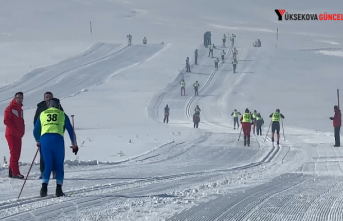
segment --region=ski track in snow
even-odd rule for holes
[[[306,143],[299,138],[292,137],[280,146],[273,146],[269,136],[264,143],[264,136],[251,136],[251,147],[242,147],[242,136],[238,142],[239,131],[234,131],[222,115],[222,111],[228,111],[223,103],[232,86],[239,82],[256,62],[257,52],[243,49],[239,57],[242,61],[251,61],[238,66],[239,74],[232,74],[229,52],[224,63],[215,71],[213,59],[207,57],[207,49],[203,48],[199,50],[198,65],[191,65],[191,74],[182,70],[175,80],[151,100],[147,109],[149,118],[158,121],[161,111],[167,102],[173,109],[173,116],[176,120],[169,125],[181,126],[190,121],[192,108],[197,104],[201,104],[213,99],[218,102],[211,106],[211,110],[201,116],[200,128],[188,139],[167,144],[147,153],[125,161],[112,164],[95,165],[74,170],[66,168],[66,178],[65,193],[71,196],[62,198],[47,197],[43,198],[37,197],[37,180],[28,180],[24,196],[18,200],[13,198],[13,194],[21,187],[22,181],[5,179],[0,184],[1,195],[0,210],[0,218],[4,220],[43,220],[54,217],[58,220],[130,220],[130,215],[136,220],[157,220],[156,217],[169,220],[245,220],[342,220],[343,215],[341,211],[343,174],[341,166],[343,151],[322,145]],[[67,96],[106,79],[115,71],[146,60],[164,47],[160,45],[134,46],[117,49],[119,45],[98,44],[81,56],[66,60],[58,64],[33,71],[13,85],[0,88],[0,92],[9,95],[1,101],[1,105],[6,105],[18,85],[24,85],[28,106],[35,104],[33,98],[47,89],[43,85],[48,84],[47,88],[54,88],[59,97]],[[195,79],[200,82],[199,96],[190,96]],[[180,96],[179,83],[183,77],[186,81],[186,96]],[[61,85],[70,86],[73,90],[59,90]],[[43,74],[50,74],[43,82],[39,80]],[[79,86],[71,87],[72,80],[77,80]],[[97,173],[97,177],[92,179],[91,171]],[[13,189],[6,189],[11,181]],[[54,189],[49,189],[49,195],[53,194]],[[221,50],[214,50],[216,56]],[[179,204],[183,207],[174,207]]]

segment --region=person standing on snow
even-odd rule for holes
[[[283,119],[285,118],[283,114],[281,114],[279,109],[276,109],[276,112],[273,113],[268,117],[272,118],[272,141],[274,146],[274,134],[276,130],[277,136],[277,145],[279,145],[280,131],[280,122],[281,118]]]
[[[207,49],[208,43],[208,32],[205,32],[204,35],[204,45]]]
[[[129,33],[129,35],[127,35],[128,41],[128,46],[131,46],[132,44],[132,37]]]
[[[198,49],[196,49],[194,53],[195,55],[195,65],[197,65],[198,51]]]
[[[43,173],[42,183],[42,187],[40,191],[40,196],[43,197],[47,196],[48,189],[47,189],[49,181],[52,168],[53,166],[56,170],[56,191],[55,193],[57,197],[64,196],[62,189],[63,182],[64,178],[64,159],[65,155],[64,136],[64,128],[66,128],[69,134],[72,144],[71,148],[73,152],[76,155],[78,151],[78,147],[76,142],[75,135],[73,128],[70,122],[69,118],[64,112],[60,110],[60,104],[58,99],[52,98],[49,102],[48,109],[42,112],[39,117],[35,124],[33,132],[34,137],[37,143],[37,146],[40,147],[45,161],[45,169]]]
[[[4,114],[4,124],[6,125],[6,129],[5,136],[9,146],[10,154],[9,172],[8,176],[11,178],[23,179],[25,177],[20,173],[19,166],[19,161],[21,153],[22,143],[22,138],[25,133],[25,126],[22,107],[23,105],[23,92],[17,92],[7,108],[5,109]]]
[[[198,127],[200,120],[200,112],[196,112],[196,114],[195,112],[193,116],[194,128],[198,128]]]
[[[214,62],[215,62],[215,69],[218,69],[219,58],[216,58]]]
[[[183,78],[180,83],[181,87],[181,96],[184,95],[185,97],[185,82]]]
[[[236,73],[236,68],[238,63],[236,59],[234,59],[233,63],[232,61],[233,69],[233,73]]]
[[[225,34],[224,34],[222,39],[223,43],[223,47],[225,47],[226,40],[227,38]]]
[[[262,127],[264,123],[264,122],[263,118],[262,118],[260,113],[258,113],[256,117],[257,134],[258,135],[262,136]]]
[[[250,145],[250,136],[252,121],[251,117],[252,117],[250,112],[249,114],[249,110],[250,109],[246,108],[244,113],[240,120],[242,125],[242,129],[244,134],[244,146],[248,145],[249,147]]]
[[[239,115],[240,115],[242,114],[235,109],[234,112],[232,112],[231,116],[234,116],[234,129],[236,129],[236,122],[237,124],[237,128],[239,128],[239,123],[238,119]]]
[[[235,48],[233,50],[233,57],[232,57],[235,61],[237,58],[238,50]]]
[[[255,134],[256,126],[256,122],[257,124],[256,120],[257,116],[257,112],[255,109],[252,115],[253,125],[253,134]]]
[[[209,52],[208,56],[209,58],[211,54],[211,58],[213,58],[213,53],[214,43],[213,45],[209,45]]]
[[[145,36],[143,39],[143,44],[147,44],[147,38]]]
[[[223,50],[221,54],[222,63],[223,61],[224,63],[224,59],[226,54],[224,50]]]
[[[193,85],[195,91],[195,95],[198,95],[198,89],[200,86],[200,85],[197,80]]]
[[[191,72],[190,67],[189,61],[189,57],[187,57],[186,60],[186,72]]]
[[[34,118],[33,124],[35,125],[35,124],[41,113],[47,109],[48,109],[48,105],[51,98],[53,98],[53,94],[50,92],[46,92],[44,95],[44,100],[41,102],[37,104],[37,107],[36,112]],[[45,166],[44,163],[44,159],[43,159],[41,150],[39,150],[40,152],[40,168],[41,174],[39,178],[40,179],[42,179],[42,175],[44,171]],[[53,177],[52,179],[54,179],[56,178],[56,174],[54,169],[54,167],[52,171]],[[63,106],[60,106],[60,110],[64,111],[62,107]]]
[[[230,38],[231,43],[231,47],[234,47],[234,42],[236,37],[233,33]]]
[[[334,133],[335,139],[335,143],[334,147],[340,147],[340,135],[341,119],[341,111],[337,105],[335,105],[334,108],[334,113],[335,111],[334,117],[330,117],[330,120],[333,120]]]
[[[170,108],[169,110],[168,103],[164,109],[164,118],[163,123],[165,123],[165,121],[168,125],[169,119],[169,114]]]

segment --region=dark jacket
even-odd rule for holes
[[[335,111],[334,117],[332,118],[333,122],[333,127],[341,127],[341,113],[340,109],[336,108],[338,109],[333,110]]]
[[[165,114],[169,114],[170,109],[168,108],[170,107],[165,107],[164,110]]]
[[[43,101],[39,103],[38,102],[36,112],[34,118],[34,122],[33,120],[34,126],[41,113],[47,109],[48,109],[48,108],[45,101]],[[61,105],[60,106],[60,110],[64,111]]]

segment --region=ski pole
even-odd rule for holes
[[[272,122],[272,121],[271,119],[270,124],[268,130],[265,137],[264,142],[266,141],[267,136],[269,132],[269,130],[271,126]]]
[[[18,198],[19,199],[23,190],[23,189],[25,185],[30,172],[32,167],[37,155],[40,148],[41,147],[38,147],[35,155],[32,162],[26,177],[20,192]]]
[[[242,131],[242,125],[241,128],[238,140],[239,141]]]
[[[74,138],[74,144],[76,144],[76,137],[74,123],[74,115],[71,115],[72,119],[72,123]]]
[[[284,132],[283,121],[281,117],[282,128],[283,130],[284,141],[286,141]]]

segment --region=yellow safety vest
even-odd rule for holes
[[[261,117],[256,116],[256,120],[261,120],[263,118]]]
[[[185,87],[185,82],[181,82],[181,87]]]
[[[272,121],[280,122],[278,121],[280,121],[280,117],[281,117],[280,113],[276,112],[272,115]]]
[[[255,113],[253,113],[253,118],[256,118],[257,116],[257,114]]]
[[[41,136],[46,133],[56,133],[62,135],[60,136],[64,136],[64,128],[65,116],[64,112],[56,108],[52,107],[44,111],[40,114],[41,130]]]
[[[238,111],[234,111],[234,117],[238,117]]]
[[[249,113],[245,113],[244,115],[243,113],[243,118],[242,122],[247,122],[251,123],[252,122],[251,119],[251,114]]]

